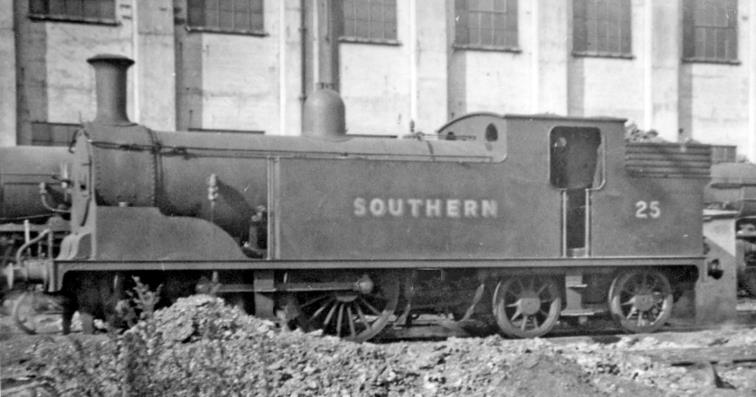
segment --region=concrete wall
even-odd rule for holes
[[[85,60],[97,54],[118,54],[133,58],[136,62],[129,73],[128,97],[128,113],[131,120],[149,125],[154,128],[172,130],[176,128],[175,103],[173,29],[173,11],[172,0],[155,0],[148,2],[116,0],[116,24],[76,23],[47,20],[33,20],[28,18],[28,0],[17,0],[15,10],[17,17],[17,41],[22,43],[16,55],[19,88],[16,110],[7,112],[18,116],[19,144],[31,143],[31,123],[54,123],[75,124],[93,119],[95,112],[94,72]]]
[[[408,50],[412,45],[411,41],[413,35],[410,16],[410,5],[415,1],[398,1],[397,6],[397,43],[360,43],[342,42],[339,46],[340,67],[339,74],[340,91],[346,107],[346,117],[348,133],[365,134],[402,134],[408,132],[411,119],[411,81],[412,55]]]
[[[631,26],[632,34],[632,58],[587,57],[569,56],[568,82],[569,88],[569,103],[568,114],[578,116],[607,116],[627,118],[639,124],[644,121],[644,64],[647,59],[644,37],[647,22],[644,18],[644,3],[649,0],[634,0]],[[572,41],[572,9],[569,13],[568,45],[571,53]],[[641,128],[648,128],[643,124]]]
[[[448,40],[451,35],[447,15],[451,14],[448,10],[447,1],[409,0],[415,4],[414,21],[415,28],[414,42],[409,42],[415,47],[410,51],[411,61],[416,65],[413,79],[415,83],[410,85],[414,92],[411,105],[414,109],[415,130],[428,133],[433,132],[448,120],[448,102],[447,98],[449,49]]]
[[[260,131],[270,134],[298,135],[300,128],[301,103],[299,97],[301,93],[301,66],[298,1],[289,0],[285,1],[267,0],[264,4],[264,36],[227,34],[210,32],[184,31],[178,35],[179,60],[182,76],[179,83],[179,113],[183,118],[179,125],[180,129]]]
[[[135,100],[134,113],[135,121],[148,125],[153,128],[161,130],[176,130],[176,97],[175,68],[174,23],[173,0],[160,0],[140,1],[132,1],[132,7],[138,7],[131,13],[137,17],[134,21],[137,27],[136,37],[132,36],[132,55],[136,60],[132,74],[136,78],[134,82],[138,88],[138,96]]]
[[[528,113],[533,107],[533,97],[537,88],[533,86],[535,69],[532,60],[534,53],[534,30],[528,22],[532,19],[533,7],[532,2],[520,2],[518,9],[518,33],[520,52],[488,51],[484,50],[456,49],[451,54],[449,73],[449,109],[450,117],[457,117],[470,112],[488,111],[500,113]],[[449,36],[454,37],[453,25],[450,25]],[[453,14],[453,8],[448,11]]]
[[[753,50],[754,30],[752,17],[756,17],[754,2],[739,1],[738,18],[738,64],[683,63],[680,68],[680,101],[679,112],[680,126],[686,131],[691,131],[694,139],[709,143],[720,144],[737,144],[739,153],[749,155],[752,161],[756,161],[754,154],[753,137],[756,132],[753,125],[755,116],[752,110],[756,105],[752,92],[756,79],[753,71],[756,55]]]
[[[12,146],[16,144],[16,54],[14,32],[14,17],[13,2],[9,1],[2,1],[0,4],[0,146]]]
[[[572,10],[569,2],[555,2],[551,0],[538,0],[532,2],[531,19],[534,23],[530,27],[532,39],[532,45],[531,61],[534,72],[531,77],[533,86],[530,112],[537,113],[568,114],[569,96],[568,62],[570,55],[572,33]]]
[[[43,95],[39,100],[46,101],[46,112],[35,110],[34,102],[30,103],[32,111],[32,121],[46,121],[56,123],[77,123],[94,119],[95,113],[94,71],[85,60],[97,54],[117,54],[133,57],[131,31],[133,27],[131,18],[132,12],[130,2],[119,4],[126,7],[117,7],[117,16],[121,16],[122,26],[116,26],[54,22],[31,22],[44,30],[45,44],[34,57],[39,57],[36,61],[45,65],[45,76],[46,82]],[[130,118],[134,120],[134,69],[129,72],[129,91],[128,112]]]
[[[739,64],[685,63],[681,61],[682,1],[632,0],[632,56],[628,58],[580,57],[572,55],[572,7],[570,1],[536,0],[519,2],[518,51],[488,51],[454,48],[454,0],[397,0],[398,34],[397,43],[364,43],[342,42],[336,44],[338,67],[336,79],[347,109],[347,126],[350,133],[398,135],[411,131],[432,132],[450,118],[477,111],[504,113],[549,113],[580,116],[611,116],[628,118],[644,129],[655,129],[667,140],[691,138],[714,144],[737,144],[740,153],[756,156],[756,45],[755,2],[738,1]],[[187,31],[186,26],[186,0],[116,0],[116,25],[29,20],[28,0],[0,1],[0,146],[30,142],[32,122],[74,123],[94,117],[93,73],[84,60],[97,53],[124,54],[138,61],[130,74],[129,114],[132,119],[158,129],[263,131],[268,134],[298,135],[301,130],[301,109],[305,85],[313,83],[315,55],[310,48],[303,58],[303,32],[300,0],[264,0],[265,35],[245,35]],[[324,37],[325,42],[338,42],[335,37]]]

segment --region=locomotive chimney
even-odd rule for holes
[[[96,116],[93,122],[102,124],[123,125],[133,124],[129,121],[126,110],[127,104],[126,90],[127,80],[127,70],[135,62],[127,57],[116,55],[109,55],[101,54],[93,57],[87,60],[95,69],[96,91],[96,97],[97,103]]]
[[[342,137],[346,135],[345,118],[345,107],[343,102],[338,93],[335,91],[321,86],[312,92],[308,97],[304,104],[303,124],[302,135],[316,137]]]

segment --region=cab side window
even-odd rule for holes
[[[600,148],[601,144],[601,136],[599,128],[589,127],[556,127],[550,133],[550,183],[556,188],[569,190],[595,188],[601,185],[601,170],[599,166],[601,158]]]

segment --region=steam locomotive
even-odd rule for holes
[[[99,55],[88,60],[95,69],[98,106],[96,119],[83,125],[71,145],[70,172],[58,179],[69,213],[65,215],[70,227],[52,255],[20,254],[8,278],[43,284],[46,291],[65,295],[64,330],[77,309],[86,325],[93,318],[113,318],[133,275],[153,286],[160,285],[165,302],[212,285],[215,292],[234,298],[259,317],[278,318],[282,323],[358,341],[374,338],[387,328],[411,329],[424,314],[450,319],[460,325],[473,320],[493,325],[507,337],[534,337],[548,334],[559,321],[587,322],[598,316],[610,316],[627,332],[652,332],[663,326],[673,314],[703,323],[726,320],[735,314],[735,269],[713,249],[704,250],[702,226],[703,190],[710,176],[710,147],[698,144],[627,143],[624,139],[624,119],[473,113],[448,122],[434,135],[391,140],[347,137],[343,103],[335,92],[323,89],[311,93],[305,104],[303,137],[162,132],[129,122],[126,113],[126,72],[132,61],[123,57]]]
[[[0,269],[12,270],[11,266],[16,260],[16,254],[22,251],[32,250],[35,257],[45,256],[52,257],[57,253],[58,243],[69,230],[68,223],[63,215],[68,205],[65,188],[60,184],[60,177],[65,178],[67,173],[66,165],[70,156],[66,148],[54,147],[0,147],[0,250],[2,254]]]
[[[706,206],[704,210],[704,229],[709,245],[720,251],[718,256],[731,262],[736,270],[738,286],[752,296],[756,296],[756,204],[756,165],[748,163],[720,163],[712,166],[711,173],[711,180],[704,193],[704,198]]]

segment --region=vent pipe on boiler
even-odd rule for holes
[[[119,125],[128,125],[132,124],[128,118],[127,113],[127,94],[126,90],[127,82],[127,70],[135,62],[125,56],[100,54],[86,60],[92,65],[95,71],[96,89],[96,99],[97,103],[96,116],[93,122],[102,124]]]
[[[331,138],[336,137],[342,137],[346,135],[345,116],[345,106],[339,94],[335,91],[321,86],[310,94],[307,98],[304,104],[303,126],[302,135],[322,138],[327,137]]]

